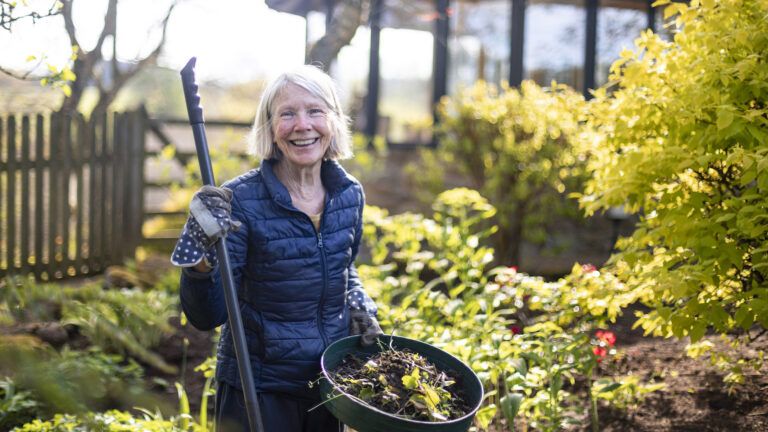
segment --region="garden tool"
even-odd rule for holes
[[[245,401],[247,414],[251,432],[263,432],[264,428],[256,394],[243,325],[232,275],[226,245],[226,238],[221,238],[216,244],[216,251],[228,314],[228,318],[238,364]],[[196,58],[192,57],[181,71],[182,82],[190,124],[192,128],[198,160],[204,185],[215,185],[205,132],[204,118],[194,72]]]

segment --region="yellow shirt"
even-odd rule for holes
[[[315,215],[308,215],[316,229],[317,230],[319,231],[320,227],[320,223],[323,212],[321,210],[321,212]]]

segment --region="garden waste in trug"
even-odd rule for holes
[[[455,378],[445,371],[441,371],[424,357],[407,349],[399,350],[387,349],[372,356],[364,358],[349,354],[341,362],[330,374],[333,381],[340,390],[361,400],[367,404],[382,411],[411,420],[442,422],[463,417],[470,409]]]

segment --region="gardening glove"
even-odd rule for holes
[[[371,346],[383,332],[376,318],[364,310],[358,309],[351,309],[350,312],[351,319],[350,330],[350,335],[360,335],[360,344],[363,346]]]
[[[240,222],[231,219],[231,210],[232,190],[225,188],[205,185],[195,193],[190,204],[190,214],[174,250],[171,259],[172,264],[182,267],[193,267],[205,259],[210,267],[216,267],[217,261],[214,245],[220,239],[225,237],[231,231],[236,231],[241,226]]]

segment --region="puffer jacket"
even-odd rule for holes
[[[319,232],[314,226],[308,216],[294,207],[287,189],[282,185],[273,172],[274,161],[266,160],[261,166],[225,184],[233,191],[232,218],[243,223],[242,227],[227,237],[227,245],[257,391],[280,392],[303,397],[318,397],[317,386],[309,388],[307,383],[318,378],[320,355],[330,343],[349,334],[349,315],[345,299],[347,290],[363,290],[354,263],[361,237],[364,196],[361,185],[335,161],[323,161],[320,175],[327,192]],[[223,325],[218,349],[216,379],[239,389],[241,385],[218,269],[205,274],[184,268],[181,279],[181,305],[188,319],[197,328],[204,331]]]

